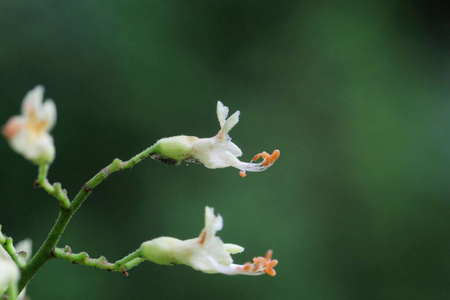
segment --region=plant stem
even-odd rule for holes
[[[49,260],[55,257],[54,254],[55,248],[68,223],[72,217],[87,198],[95,187],[99,185],[103,181],[111,174],[119,170],[127,169],[132,167],[146,158],[158,150],[159,146],[155,144],[130,159],[130,160],[123,162],[117,158],[109,165],[103,169],[87,182],[85,183],[71,203],[68,199],[69,203],[68,207],[64,207],[68,204],[64,201],[64,205],[60,205],[60,212],[56,221],[47,238],[38,251],[33,257],[22,269],[21,278],[19,284],[19,292],[25,287],[44,264]],[[49,184],[46,178],[48,170],[48,165],[41,165],[39,169],[39,173],[37,182],[50,194],[60,200],[57,195],[59,189]]]
[[[55,183],[51,185],[47,178],[47,177],[49,166],[48,164],[43,164],[39,166],[39,168],[38,179],[36,180],[37,186],[42,187],[48,193],[56,198],[59,202],[61,208],[68,209],[70,206],[70,201],[67,196],[67,194],[63,189],[62,191],[62,187],[60,183]]]
[[[18,295],[18,289],[16,284],[11,284],[8,290],[8,292],[9,300],[16,300]]]
[[[63,259],[75,264],[96,268],[109,271],[122,272],[126,277],[128,274],[126,271],[137,265],[145,259],[140,258],[141,254],[140,248],[130,254],[114,263],[108,262],[105,257],[101,256],[102,257],[96,259],[92,258],[85,252],[77,253],[73,253],[65,247],[65,249],[59,248],[55,248],[53,254],[55,258]],[[128,263],[133,262],[132,265]]]

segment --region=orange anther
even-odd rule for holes
[[[259,153],[257,154],[253,157],[252,161],[255,161],[258,160],[261,156],[263,154]]]
[[[273,260],[271,261],[269,262],[271,263],[268,263],[265,270],[266,270],[267,274],[271,276],[275,276],[276,275],[276,271],[273,269],[278,263],[278,261],[277,260]]]
[[[243,179],[244,177],[245,179],[246,175],[245,171],[240,171],[239,174]]]
[[[266,158],[265,158],[263,162],[262,161],[262,166],[267,167],[271,166],[273,163],[274,162],[270,156]]]
[[[243,270],[246,271],[250,271],[252,267],[251,263],[245,263],[243,267]]]
[[[280,154],[280,152],[277,148],[276,150],[274,150],[271,156],[271,157],[273,160],[274,161],[275,161],[279,158]]]
[[[270,157],[270,154],[265,151],[264,150],[261,154],[261,155],[264,159]]]
[[[272,250],[268,250],[266,253],[265,258],[267,260],[271,260],[273,252]]]
[[[204,230],[201,235],[198,241],[198,243],[202,245],[203,244],[204,244],[206,237],[206,230]]]

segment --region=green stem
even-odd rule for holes
[[[78,193],[75,198],[70,204],[68,208],[61,206],[60,212],[56,221],[47,238],[33,258],[26,264],[22,270],[21,278],[19,284],[19,292],[23,289],[46,262],[54,257],[54,251],[57,244],[67,225],[72,217],[87,198],[95,187],[99,185],[103,181],[110,175],[116,171],[130,168],[155,152],[159,146],[153,145],[130,159],[124,162],[116,158],[112,163],[99,172],[87,182],[83,186]],[[48,184],[46,178],[48,170],[48,165],[41,165],[39,170],[38,183],[48,192],[53,195],[55,188]]]
[[[2,227],[0,224],[0,242],[5,251],[9,254],[12,259],[17,265],[19,268],[23,268],[25,264],[24,263],[24,262],[18,254],[13,244],[13,239],[10,237],[5,237],[1,231]]]
[[[70,208],[70,200],[68,199],[66,191],[62,189],[62,187],[60,183],[55,183],[51,185],[47,178],[47,177],[49,166],[48,164],[43,164],[39,166],[38,180],[37,178],[36,182],[38,186],[43,188],[48,193],[53,196],[59,201],[60,207],[66,209]]]
[[[146,260],[143,258],[136,258],[124,264],[125,269],[129,270],[130,269],[138,265],[142,262]]]
[[[141,252],[140,248],[135,251],[131,253],[123,258],[115,262],[117,263],[113,264],[117,267],[119,267],[123,266],[132,261],[136,259],[141,258]]]
[[[143,261],[141,255],[140,248],[130,254],[114,263],[108,262],[105,257],[101,256],[100,258],[95,259],[90,257],[86,252],[76,253],[72,253],[69,247],[63,248],[55,248],[53,254],[55,258],[63,259],[75,264],[96,268],[109,271],[121,272],[127,276],[128,274],[126,271],[137,265],[137,260]],[[128,263],[133,262],[132,265]]]
[[[16,300],[18,295],[18,291],[17,284],[13,284],[9,286],[8,292],[9,300]]]

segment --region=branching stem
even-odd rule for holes
[[[128,169],[157,151],[159,146],[155,144],[130,159],[130,160],[123,162],[117,158],[109,165],[103,169],[87,182],[82,187],[72,202],[67,198],[67,194],[62,190],[61,185],[57,183],[52,186],[47,179],[47,175],[49,166],[46,164],[40,166],[37,182],[38,186],[44,188],[48,193],[56,198],[60,204],[60,212],[56,221],[47,238],[36,253],[27,264],[22,267],[22,272],[19,284],[19,292],[30,282],[33,277],[46,262],[56,256],[56,252],[62,255],[56,246],[67,225],[72,217],[87,198],[95,187],[97,186],[111,174],[120,170]],[[130,260],[123,262],[120,260],[113,265],[119,264],[126,269],[134,266],[140,263],[140,259],[137,255]],[[87,257],[88,263],[98,263],[98,260],[91,260]],[[76,258],[80,259],[80,255]]]

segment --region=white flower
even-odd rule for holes
[[[0,296],[12,285],[17,285],[19,278],[20,274],[19,270],[17,266],[6,251],[0,245]]]
[[[217,115],[220,125],[220,130],[216,135],[210,138],[199,138],[191,136],[185,136],[183,135],[159,140],[156,145],[155,153],[152,157],[158,160],[172,164],[178,164],[183,160],[193,159],[200,162],[210,169],[233,167],[239,169],[242,177],[246,177],[246,171],[255,172],[263,171],[270,167],[280,156],[280,150],[275,150],[271,155],[264,151],[254,156],[250,163],[243,162],[238,159],[243,153],[238,146],[232,142],[228,132],[239,122],[239,111],[236,112],[227,119],[229,108],[223,105],[219,100],[217,106]],[[262,157],[262,161],[258,163],[253,162]]]
[[[19,269],[8,253],[0,245],[0,296],[7,290],[9,286],[13,285],[17,285],[20,275]],[[26,261],[31,257],[32,245],[32,241],[29,239],[25,239],[17,244],[15,248],[17,252],[27,252]],[[17,298],[18,300],[24,299],[26,292],[24,288]]]
[[[141,246],[141,253],[144,258],[159,264],[169,265],[180,264],[188,265],[197,270],[207,273],[220,273],[230,275],[244,274],[245,275],[260,275],[266,273],[272,276],[276,275],[273,267],[278,263],[277,260],[271,260],[271,251],[268,251],[266,257],[258,257],[253,259],[253,264],[249,263],[242,265],[234,264],[230,254],[241,253],[244,249],[238,245],[230,244],[224,244],[220,238],[215,235],[217,231],[221,230],[223,226],[223,221],[221,215],[215,216],[213,208],[205,207],[205,227],[197,238],[182,241],[178,239],[169,237],[161,237],[145,242]]]
[[[53,161],[55,154],[55,149],[52,136],[48,133],[54,126],[56,122],[56,106],[52,100],[43,101],[44,88],[41,86],[37,86],[28,92],[23,101],[21,115],[11,117],[3,128],[2,132],[9,142],[10,146],[17,152],[29,160],[36,164],[49,163]]]

